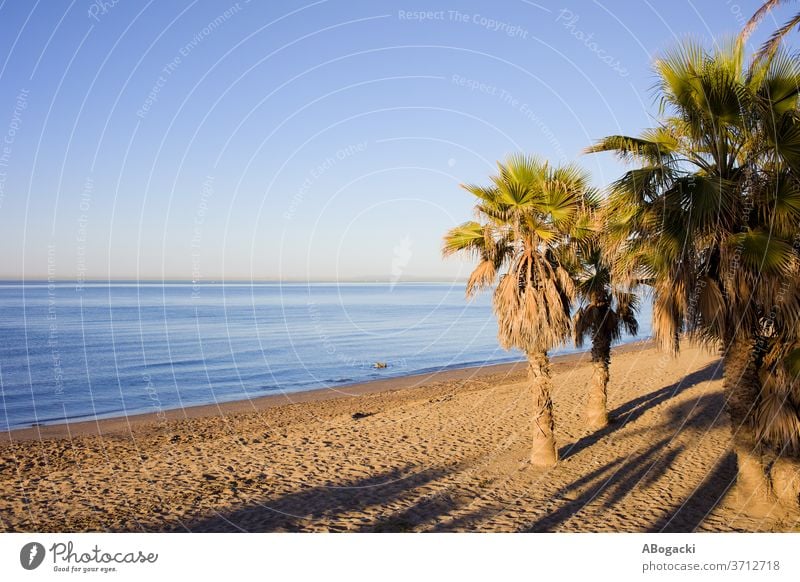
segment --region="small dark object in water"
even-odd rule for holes
[[[351,415],[354,420],[359,420],[373,415],[374,413],[357,412]]]

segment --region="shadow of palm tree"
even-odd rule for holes
[[[674,442],[673,435],[668,435],[637,454],[619,457],[559,490],[554,496],[568,501],[556,510],[543,516],[524,529],[529,532],[552,531],[579,515],[591,505],[591,512],[602,508],[612,511],[632,490],[652,486],[664,478],[686,448]],[[648,512],[660,515],[650,531],[689,532],[695,530],[722,499],[736,476],[735,462],[731,453],[727,450],[717,461],[714,467],[685,500],[659,512],[659,501],[655,498]],[[724,400],[722,393],[714,393],[671,407],[662,426],[675,428],[676,434],[685,430],[702,431],[715,422],[723,408]],[[686,388],[691,384],[680,383]]]
[[[529,532],[543,532],[552,531],[567,521],[577,516],[588,506],[603,495],[608,495],[603,504],[607,508],[611,508],[628,493],[630,484],[638,482],[658,461],[660,452],[669,439],[665,438],[652,445],[643,452],[624,460],[620,458],[613,461],[593,472],[594,479],[583,478],[578,481],[584,483],[583,488],[574,483],[558,492],[558,496],[568,501],[556,510],[543,516],[523,530]],[[575,491],[581,492],[575,497]]]
[[[735,455],[730,451],[721,457],[692,495],[681,503],[668,510],[667,515],[656,523],[649,532],[678,533],[695,531],[723,498],[736,480],[737,470]]]
[[[583,437],[574,443],[561,447],[559,452],[560,458],[565,459],[576,454],[593,445],[601,439],[624,427],[627,423],[635,421],[650,409],[669,400],[684,391],[704,382],[721,378],[721,361],[717,361],[689,374],[676,383],[661,388],[631,400],[613,410],[608,414],[611,420],[609,425]]]
[[[258,502],[192,521],[184,522],[184,526],[172,531],[211,532],[236,532],[307,531],[321,522],[328,531],[344,531],[358,528],[343,522],[343,514],[376,505],[387,505],[401,500],[406,493],[445,476],[450,471],[443,468],[430,468],[415,472],[411,464],[368,477],[344,481],[332,486],[313,486],[300,491]]]
[[[338,531],[400,532],[416,530],[447,531],[479,530],[488,519],[507,510],[501,501],[484,503],[472,511],[459,515],[457,510],[472,501],[447,483],[449,476],[472,466],[468,460],[451,466],[420,469],[412,465],[401,466],[372,476],[342,481],[332,486],[313,486],[284,495],[278,495],[186,522],[174,531],[218,532],[237,531],[261,532],[326,530]],[[562,504],[520,530],[530,532],[553,531],[572,519],[580,520],[583,511],[612,511],[632,491],[662,481],[685,450],[668,434],[643,450],[616,458],[556,491],[551,498]],[[731,455],[726,453],[687,499],[660,513],[652,531],[693,531],[722,498],[735,474]],[[617,423],[583,438],[561,451],[564,457],[576,455],[647,411],[698,384],[718,377],[720,364],[714,363],[688,375],[680,381],[632,400],[612,411]],[[662,426],[682,430],[704,430],[714,422],[723,408],[722,394],[714,392],[667,409]]]
[[[641,452],[626,456],[620,456],[556,491],[552,497],[566,502],[557,509],[543,516],[523,531],[540,532],[551,531],[579,514],[588,506],[593,505],[593,511],[602,508],[612,511],[637,486],[649,487],[664,477],[685,449],[673,443],[673,435],[668,434]],[[503,513],[507,508],[501,502],[484,504],[473,511],[441,520],[441,517],[459,506],[458,502],[444,496],[430,501],[430,507],[411,507],[398,517],[401,523],[418,524],[412,517],[422,514],[430,516],[425,526],[426,531],[451,531],[478,530],[486,520]],[[723,399],[721,394],[704,394],[698,398],[673,406],[667,411],[664,426],[674,427],[676,432],[684,430],[704,430],[714,422],[722,408]],[[698,494],[687,500],[681,519],[673,523],[677,531],[688,531],[686,520],[699,516],[700,522],[720,499],[717,488],[727,489],[727,482],[719,483],[720,474],[709,476],[709,486],[715,487],[714,491],[704,485],[697,488]],[[665,388],[637,400],[635,404],[628,403],[616,410],[635,410],[641,415],[643,403],[665,401],[664,394],[675,394],[714,376],[702,370],[698,375],[689,375],[688,380]],[[435,503],[441,511],[429,511]],[[430,517],[432,513],[438,513],[439,518]],[[666,517],[659,522],[668,522]]]
[[[463,499],[459,499],[456,491],[448,488],[444,488],[407,508],[388,517],[374,524],[368,524],[359,528],[359,532],[376,533],[391,533],[417,531],[423,526],[427,529],[434,528],[443,516],[447,515],[465,502]]]

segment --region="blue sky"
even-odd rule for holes
[[[471,200],[458,183],[484,181],[496,160],[516,151],[535,153],[554,161],[580,160],[601,187],[619,175],[622,167],[606,156],[580,156],[581,149],[604,134],[635,133],[653,123],[652,58],[688,34],[712,41],[735,33],[761,2],[717,0],[697,1],[430,2],[152,2],[77,1],[69,2],[2,2],[0,13],[0,243],[4,252],[0,278],[251,279],[450,279],[467,276],[469,263],[439,258],[442,232],[471,216]],[[768,18],[754,38],[756,44],[797,8],[791,6]]]

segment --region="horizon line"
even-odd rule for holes
[[[195,280],[187,278],[131,278],[121,277],[82,279],[37,277],[21,278],[12,278],[0,277],[0,284],[17,283],[43,283],[74,284],[78,286],[101,283],[182,283],[194,285],[212,285],[230,283],[378,283],[397,285],[420,283],[467,283],[467,278],[461,278],[449,280],[421,278],[402,281],[393,281],[389,279],[355,278],[346,278],[336,279],[328,278],[310,279],[296,278],[274,279],[265,278],[261,279],[234,278]]]

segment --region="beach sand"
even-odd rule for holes
[[[526,464],[530,443],[531,403],[521,364],[470,369],[382,381],[353,387],[169,412],[164,419],[154,415],[0,433],[0,529],[6,531],[397,531],[575,532],[796,531],[798,516],[781,510],[757,517],[743,513],[734,487],[735,461],[729,449],[730,431],[724,412],[718,355],[690,346],[674,359],[644,344],[614,350],[608,403],[614,421],[606,430],[590,431],[581,420],[591,370],[585,356],[560,359],[553,365],[556,432],[562,459],[554,469],[540,470]]]

